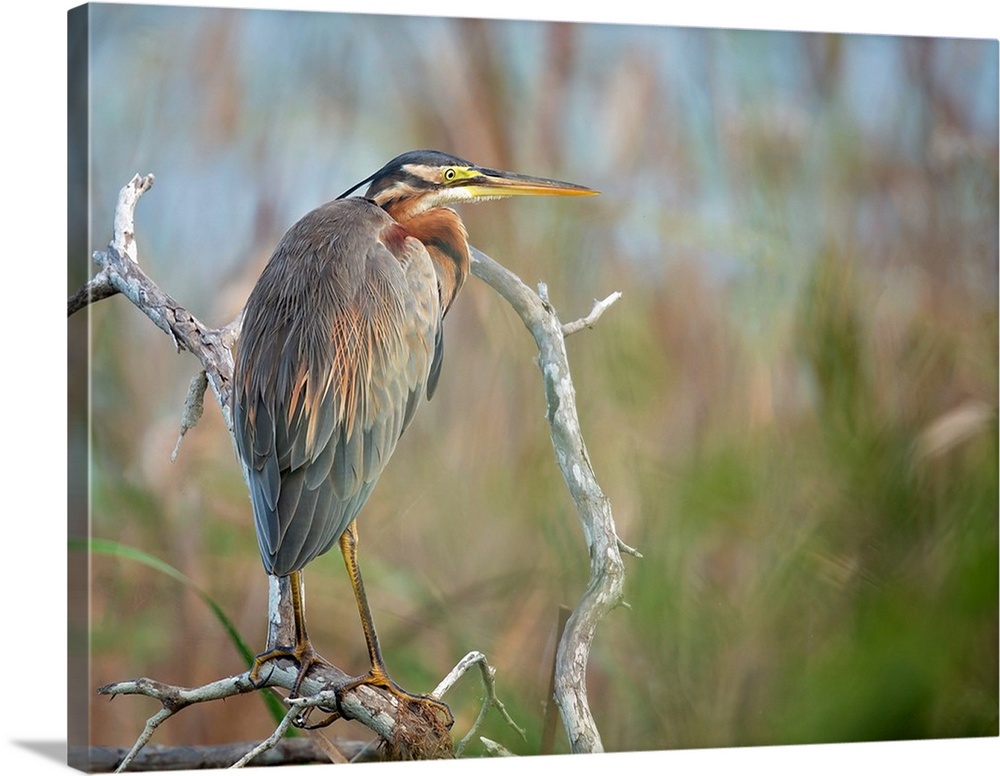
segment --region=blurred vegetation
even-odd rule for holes
[[[472,241],[532,283],[544,280],[565,321],[589,312],[591,301],[619,289],[625,296],[597,325],[568,341],[585,437],[623,539],[646,557],[628,560],[627,609],[612,613],[598,633],[590,669],[591,702],[608,750],[998,735],[998,167],[997,42],[233,11],[96,5],[91,14],[91,240],[72,260],[71,286],[87,273],[84,257],[108,240],[116,191],[137,171],[158,176],[136,213],[140,260],[153,277],[204,320],[221,325],[237,312],[274,244],[290,223],[407,148],[437,147],[490,166],[578,181],[604,192],[589,202],[509,201],[464,210]],[[448,320],[445,373],[434,401],[422,409],[361,518],[362,562],[390,670],[407,689],[426,692],[467,650],[483,649],[497,668],[500,697],[529,734],[525,743],[494,717],[483,733],[519,753],[538,752],[559,604],[575,605],[588,576],[586,549],[551,451],[530,337],[502,301],[472,279]],[[125,302],[111,299],[90,310],[92,535],[137,548],[177,568],[223,607],[250,646],[263,647],[266,590],[244,487],[219,413],[211,408],[171,462],[183,397],[196,365]],[[142,674],[190,686],[242,669],[241,658],[199,595],[169,577],[118,555],[92,557],[91,685]],[[363,641],[341,561],[334,553],[313,563],[306,573],[311,634],[320,651],[345,668],[366,666]],[[259,699],[238,697],[221,706],[189,709],[157,733],[160,742],[207,743],[267,735],[272,723]],[[153,708],[141,701],[95,698],[90,709],[94,742],[128,746]],[[461,731],[475,718],[479,690],[472,681],[450,699]]]

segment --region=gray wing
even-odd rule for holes
[[[283,577],[330,549],[363,506],[426,390],[440,340],[441,312],[435,273],[423,244],[410,237],[380,209],[360,199],[346,199],[318,208],[292,227],[277,248],[247,302],[234,370],[233,419],[237,448],[247,474],[262,559],[269,572]]]

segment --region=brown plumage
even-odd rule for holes
[[[528,194],[588,194],[596,192],[571,184],[481,168],[441,152],[417,151],[401,155],[356,187],[370,183],[364,198],[342,196],[313,210],[292,226],[279,243],[247,301],[235,359],[232,412],[237,448],[248,482],[261,557],[268,574],[293,577],[298,644],[259,654],[252,670],[254,678],[264,660],[293,656],[300,664],[299,683],[317,657],[308,640],[301,604],[301,569],[339,541],[361,614],[372,670],[348,684],[377,683],[405,696],[386,676],[357,565],[355,520],[421,402],[433,395],[440,374],[443,352],[443,320],[469,273],[469,249],[464,224],[447,203]]]
[[[236,363],[233,414],[238,446],[248,471],[261,555],[268,572],[282,577],[301,568],[333,545],[364,503],[429,386],[442,319],[435,272],[427,251],[413,237],[399,235],[401,227],[382,209],[364,199],[335,200],[309,213],[285,235],[247,302]]]

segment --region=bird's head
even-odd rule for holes
[[[408,152],[396,157],[371,176],[355,185],[340,197],[347,196],[365,184],[369,184],[365,196],[398,218],[402,216],[409,218],[427,210],[451,204],[528,195],[580,196],[599,193],[589,188],[566,182],[524,175],[477,166],[460,158],[438,151],[421,150]]]

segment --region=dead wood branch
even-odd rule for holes
[[[609,307],[621,298],[621,292],[614,292],[602,300],[595,302],[591,312],[584,318],[562,325],[562,333],[566,336],[573,334],[585,328],[593,328],[597,321]]]
[[[141,269],[138,262],[138,249],[134,234],[134,211],[140,197],[153,186],[154,177],[136,175],[120,192],[114,220],[114,236],[106,251],[94,253],[93,259],[100,269],[97,275],[70,298],[68,306],[69,315],[84,309],[88,304],[120,293],[124,295],[157,326],[170,336],[176,348],[188,350],[199,360],[216,395],[227,425],[231,429],[229,389],[233,368],[232,347],[239,333],[240,317],[216,330],[202,323],[169,295],[162,291]]]
[[[256,742],[237,742],[228,744],[178,747],[150,743],[131,764],[130,771],[152,771],[187,770],[228,767],[254,746]],[[311,737],[284,738],[272,749],[259,755],[254,762],[254,766],[273,766],[323,763],[329,761],[321,744]],[[89,771],[94,772],[111,772],[122,760],[128,751],[120,748],[94,746],[89,749]],[[336,746],[350,762],[368,762],[382,760],[378,749],[363,741],[336,740]]]
[[[577,415],[575,397],[565,346],[565,331],[542,286],[537,295],[514,274],[480,251],[473,249],[473,273],[492,287],[513,307],[533,336],[539,352],[538,363],[542,373],[552,443],[558,464],[572,497],[589,551],[591,572],[589,585],[567,622],[557,648],[554,693],[573,752],[602,752],[603,744],[589,705],[586,686],[586,672],[589,653],[598,624],[614,608],[623,602],[624,568],[620,552],[623,546],[616,533],[610,503],[601,490],[590,462]],[[594,318],[602,312],[596,309],[588,318]]]
[[[519,733],[522,738],[526,738],[526,732],[510,716],[505,707],[496,694],[495,681],[495,670],[487,661],[483,653],[475,651],[465,656],[439,684],[431,694],[435,697],[441,697],[474,665],[479,667],[484,689],[484,698],[480,712],[466,736],[456,745],[455,752],[456,757],[460,756],[469,742],[480,728],[490,708],[495,708],[503,717],[507,723]]]

